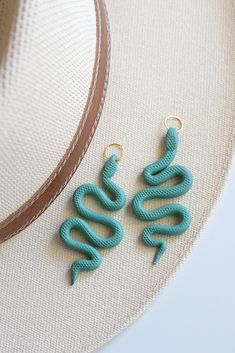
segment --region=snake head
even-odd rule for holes
[[[174,128],[169,128],[166,137],[166,149],[169,151],[175,151],[177,149],[178,143],[178,133],[176,129]]]
[[[103,176],[109,178],[113,177],[117,169],[117,165],[118,159],[117,155],[113,154],[106,162],[103,169],[103,173],[102,171]]]

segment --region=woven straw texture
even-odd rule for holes
[[[64,190],[51,206],[32,224],[20,234],[0,246],[0,334],[1,350],[5,353],[42,353],[87,353],[97,348],[130,324],[159,293],[189,252],[199,235],[221,191],[230,162],[234,143],[235,87],[235,27],[233,2],[224,0],[164,0],[107,0],[111,31],[112,45],[111,68],[108,91],[100,123],[87,153],[76,173]],[[125,189],[129,205],[134,194],[144,186],[140,174],[144,167],[158,158],[162,152],[162,138],[165,133],[162,124],[164,117],[171,114],[185,116],[185,127],[180,137],[180,144],[175,163],[184,165],[191,170],[194,176],[194,187],[184,196],[174,200],[187,206],[193,216],[193,225],[184,235],[167,238],[168,250],[158,265],[152,266],[152,260],[155,250],[145,247],[139,239],[143,229],[148,223],[137,221],[132,213],[130,206],[113,215],[123,224],[125,230],[124,239],[116,248],[102,251],[103,262],[101,267],[93,273],[83,273],[74,286],[70,288],[68,271],[72,262],[78,259],[79,254],[65,248],[59,239],[58,230],[65,218],[77,215],[72,207],[71,196],[78,185],[85,182],[100,183],[99,173],[103,165],[102,153],[105,146],[113,142],[121,142],[125,148],[125,158],[119,165],[114,179]],[[37,116],[50,116],[51,121],[43,120],[45,156],[53,156],[53,142],[58,136],[60,148],[64,147],[74,127],[72,122],[68,127],[66,117],[73,116],[71,105],[82,96],[74,93],[74,70],[83,71],[87,60],[76,64],[67,47],[79,45],[75,40],[71,43],[63,42],[61,50],[67,58],[66,72],[61,73],[59,86],[52,84],[55,96],[66,93],[66,107],[43,98],[41,103],[40,95],[51,94],[49,85],[40,84],[38,103],[29,100],[25,110],[15,110],[15,120],[24,119],[26,109],[37,110]],[[40,78],[31,72],[27,85],[21,92],[23,100],[27,90],[27,98]],[[78,9],[63,13],[64,1],[59,1],[56,9],[68,24]],[[18,150],[25,154],[30,152],[34,139],[23,139],[18,141]],[[48,54],[50,50],[45,43],[44,69],[50,74],[54,63]],[[16,57],[12,68],[12,82],[8,82],[8,90],[14,89],[17,72],[13,67],[19,63]],[[53,32],[56,37],[62,27],[52,18],[47,18]],[[38,124],[26,131],[28,137],[42,130]],[[101,208],[89,199],[87,205],[97,211]],[[151,208],[164,204],[163,200],[148,203]],[[43,158],[41,170],[47,170],[48,158]],[[22,54],[27,55],[27,43],[23,42]],[[55,1],[45,1],[49,8],[55,6]],[[9,196],[16,187],[9,182]],[[19,175],[16,182],[20,184],[25,176]],[[84,1],[70,1],[71,5],[80,4]],[[8,166],[7,177],[12,173],[12,166]],[[32,24],[26,21],[23,25],[32,28]],[[9,209],[17,205],[8,203]],[[108,234],[106,229],[100,228],[104,234]],[[58,110],[61,118],[57,120]],[[47,36],[45,31],[41,39]],[[39,0],[31,3],[39,4]],[[78,30],[75,25],[74,33]],[[37,5],[33,10],[37,12]]]

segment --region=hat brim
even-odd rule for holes
[[[1,327],[2,345],[6,353],[14,351],[15,347],[25,352],[88,353],[112,338],[141,314],[146,307],[160,292],[166,283],[189,253],[200,233],[222,189],[231,160],[234,143],[234,86],[235,64],[234,18],[232,3],[221,1],[193,1],[182,2],[142,0],[136,1],[107,1],[111,27],[112,47],[112,56],[109,85],[101,120],[91,144],[77,171],[63,191],[43,214],[21,233],[1,245],[0,267],[1,315],[3,319]],[[119,166],[115,179],[126,191],[129,206],[113,215],[122,223],[125,230],[124,240],[115,249],[102,251],[103,264],[96,272],[82,273],[73,288],[69,284],[69,269],[72,262],[78,258],[79,254],[64,247],[58,236],[59,226],[68,217],[77,216],[72,206],[71,197],[77,186],[86,182],[100,183],[99,174],[103,164],[103,148],[113,142],[122,143],[125,148],[125,157]],[[161,156],[161,142],[165,132],[162,124],[165,117],[170,114],[184,116],[185,127],[180,136],[180,146],[175,163],[184,165],[191,170],[194,176],[194,187],[184,196],[173,201],[186,205],[193,215],[193,224],[187,232],[179,236],[166,238],[168,250],[157,266],[152,265],[154,250],[144,246],[139,237],[147,223],[141,222],[133,216],[130,205],[133,195],[146,185],[140,176],[144,167]],[[93,209],[100,209],[91,199],[87,204]],[[163,204],[164,200],[150,202],[150,207]],[[102,226],[103,234],[109,234]]]

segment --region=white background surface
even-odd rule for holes
[[[222,195],[193,251],[176,275],[168,284],[161,295],[139,320],[108,344],[99,350],[99,353],[154,353],[158,352],[165,353],[235,353],[235,347],[235,160],[234,160]]]

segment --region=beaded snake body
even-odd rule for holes
[[[180,165],[170,166],[177,152],[178,142],[178,133],[175,128],[169,128],[165,140],[166,151],[163,157],[158,161],[146,167],[143,172],[144,181],[151,186],[137,193],[133,200],[132,205],[134,212],[138,218],[144,221],[156,221],[168,216],[178,216],[180,219],[180,223],[173,225],[151,224],[145,228],[142,234],[142,239],[146,246],[157,247],[158,249],[154,257],[153,262],[156,263],[167,249],[166,240],[153,238],[153,234],[165,235],[169,236],[178,235],[186,231],[190,225],[191,221],[191,215],[187,208],[180,204],[168,204],[152,210],[144,209],[143,204],[146,200],[157,199],[171,199],[185,194],[192,187],[192,174],[188,169]],[[180,178],[180,183],[172,186],[160,186],[160,185],[175,177]]]
[[[86,196],[90,196],[97,200],[106,210],[113,211],[119,210],[125,205],[126,199],[123,190],[111,180],[116,171],[118,159],[116,155],[112,155],[105,163],[102,173],[102,181],[105,187],[112,197],[105,193],[102,188],[93,184],[84,184],[77,188],[73,196],[73,200],[74,206],[78,213],[86,219],[111,228],[113,235],[106,238],[96,232],[88,223],[88,222],[78,217],[73,217],[64,221],[60,228],[60,237],[65,244],[72,249],[84,253],[89,259],[81,259],[74,262],[71,267],[71,279],[73,285],[76,280],[80,271],[89,271],[97,269],[101,263],[101,255],[97,249],[100,248],[106,249],[111,248],[119,244],[123,236],[123,229],[120,223],[112,217],[98,212],[93,211],[87,208],[84,203],[84,199]],[[73,229],[80,231],[92,245],[79,241],[72,238],[71,233]]]

